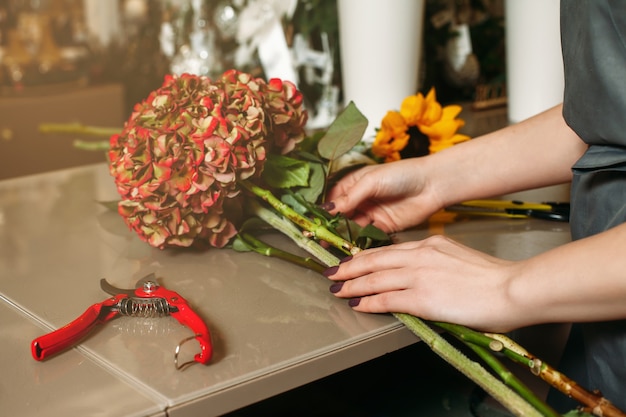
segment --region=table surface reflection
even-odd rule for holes
[[[0,326],[3,337],[0,360],[4,374],[14,376],[0,381],[0,411],[2,415],[73,415],[160,416],[220,415],[417,342],[417,338],[391,316],[356,313],[328,292],[329,282],[319,274],[282,261],[230,250],[160,250],[149,247],[125,226],[120,216],[100,203],[118,198],[105,164],[98,164],[0,181]],[[215,355],[209,366],[195,365],[178,372],[174,366],[174,348],[192,332],[170,317],[145,319],[121,316],[100,327],[78,347],[48,360],[36,363],[30,356],[31,339],[74,320],[89,306],[108,297],[100,290],[99,281],[103,277],[117,287],[132,288],[137,280],[154,272],[161,284],[183,295],[211,329]],[[568,224],[532,219],[457,218],[432,221],[394,237],[399,241],[420,239],[440,232],[468,245],[507,259],[522,259],[569,241]],[[278,245],[291,245],[283,236],[269,236]]]

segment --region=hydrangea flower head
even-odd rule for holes
[[[135,106],[121,133],[111,137],[109,154],[110,170],[121,198],[117,208],[128,226],[152,246],[160,248],[171,246],[187,247],[199,242],[205,242],[214,247],[224,247],[236,233],[236,227],[241,220],[242,209],[240,180],[257,178],[261,174],[268,150],[285,146],[280,142],[273,140],[275,119],[286,120],[283,124],[290,126],[287,136],[296,142],[300,136],[304,137],[305,112],[300,104],[290,102],[285,92],[277,93],[263,80],[232,69],[214,81],[207,77],[185,74],[178,76],[166,76],[163,85]],[[278,96],[292,105],[279,109],[270,105]],[[286,135],[281,130],[277,136],[281,138]],[[293,115],[298,121],[290,120]]]

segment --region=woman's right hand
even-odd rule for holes
[[[328,194],[327,200],[332,208],[331,213],[341,212],[351,218],[362,226],[371,223],[386,232],[396,232],[419,224],[436,211],[442,208],[441,204],[433,194],[429,191],[428,180],[424,174],[420,158],[413,158],[385,164],[367,166],[352,172],[341,179]]]

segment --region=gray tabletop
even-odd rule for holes
[[[149,416],[167,412],[169,416],[221,415],[419,341],[390,315],[358,314],[328,292],[329,281],[317,273],[277,260],[250,253],[238,253],[228,249],[203,251],[159,250],[150,247],[127,229],[119,215],[99,204],[117,197],[105,163],[0,181],[0,330],[2,338],[0,361],[4,375],[15,375],[0,381],[0,414],[5,415],[84,415]],[[135,282],[148,273],[155,273],[161,284],[183,295],[211,329],[215,352],[210,365],[194,365],[181,372],[174,368],[174,350],[180,341],[193,333],[171,317],[147,319],[121,316],[96,329],[80,346],[40,363],[30,357],[30,340],[62,326],[75,319],[91,305],[108,298],[98,284],[102,277],[118,287],[132,288]],[[399,241],[425,238],[428,234],[443,233],[478,249],[509,259],[528,257],[570,240],[568,224],[548,221],[440,216],[413,230],[394,236]],[[278,245],[291,245],[283,236],[269,236]],[[194,355],[193,350],[180,355]]]

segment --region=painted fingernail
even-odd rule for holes
[[[335,209],[335,203],[331,201],[329,202],[325,202],[321,204],[320,203],[320,208],[321,208],[327,211],[331,211],[331,210]]]
[[[354,256],[350,255],[340,260],[340,264],[350,261],[353,257]]]
[[[338,265],[334,266],[333,266],[326,269],[323,273],[324,276],[329,277],[333,275],[338,271],[339,267]]]
[[[329,287],[330,292],[334,294],[340,291],[344,284],[344,282],[336,282]]]
[[[358,306],[361,300],[361,298],[353,298],[348,301],[348,305],[351,307],[355,307]]]

